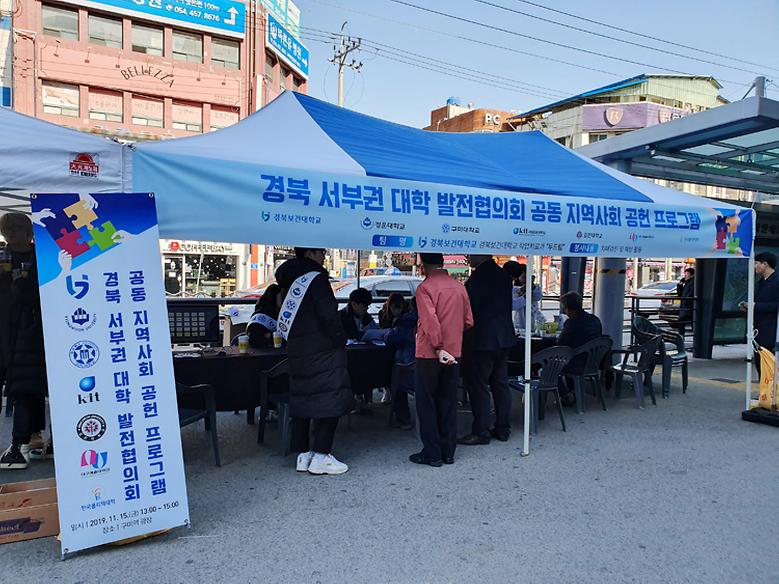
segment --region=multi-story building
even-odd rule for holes
[[[62,125],[127,141],[181,137],[212,131],[232,125],[274,99],[285,89],[307,92],[308,51],[297,38],[300,12],[290,0],[0,0],[0,102],[20,112]],[[224,291],[256,285],[266,260],[262,246],[232,245],[193,245],[199,258],[181,262],[183,251],[173,250],[177,243],[164,241],[162,246],[167,266],[182,266],[178,277],[183,291],[194,292],[191,282],[202,282],[207,274],[187,279],[195,263],[202,268],[203,256],[219,251],[227,268],[214,270],[220,274],[218,290]]]
[[[446,105],[431,112],[430,125],[424,130],[447,132],[490,132],[513,131],[507,120],[516,114],[494,109],[475,108],[471,103],[463,107],[458,98],[450,97],[447,101]]]

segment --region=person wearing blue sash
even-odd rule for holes
[[[317,475],[336,475],[348,472],[348,466],[335,458],[332,453],[332,447],[339,418],[352,410],[353,397],[347,365],[346,344],[347,339],[338,311],[338,307],[324,264],[325,250],[320,248],[295,248],[296,257],[285,262],[276,270],[276,279],[285,294],[277,323],[277,331],[287,340],[290,392],[290,411],[292,419],[292,448],[299,453],[296,470]],[[313,433],[313,444],[309,443]]]
[[[274,346],[273,339],[273,334],[277,328],[277,320],[283,297],[281,293],[281,287],[277,284],[271,284],[265,291],[262,296],[257,302],[255,306],[255,310],[251,317],[246,329],[246,333],[249,337],[249,345],[255,348],[270,348]]]

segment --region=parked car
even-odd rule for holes
[[[642,286],[630,295],[640,298],[637,302],[637,310],[639,315],[646,316],[654,314],[669,315],[673,315],[678,314],[678,307],[679,301],[672,298],[663,298],[661,297],[676,296],[676,291],[677,281],[673,280],[665,281],[655,282]]]

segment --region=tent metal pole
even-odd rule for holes
[[[356,259],[357,264],[356,273],[357,271],[356,279],[357,277],[356,283],[356,287],[360,289],[361,279],[361,251],[357,249],[357,261]]]
[[[530,429],[531,407],[531,388],[530,384],[531,370],[531,347],[532,315],[532,272],[531,268],[533,259],[532,255],[526,258],[525,299],[524,364],[524,381],[525,385],[524,400],[524,436],[522,456],[529,456]]]
[[[747,356],[745,386],[745,409],[750,409],[751,403],[752,379],[752,360],[755,358],[760,359],[759,355],[755,355],[754,350],[754,302],[755,272],[754,245],[752,251],[749,257],[748,264],[747,316],[747,332],[746,336],[747,342]],[[776,371],[773,372],[775,377]]]

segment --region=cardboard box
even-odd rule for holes
[[[59,531],[58,511],[55,479],[47,479],[5,484],[0,486],[0,544],[58,535]]]

